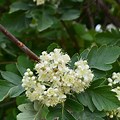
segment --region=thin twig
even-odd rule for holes
[[[8,31],[0,24],[0,30],[4,35],[8,37],[10,41],[11,41],[15,44],[23,51],[32,59],[39,62],[39,57],[34,53],[27,47],[14,36]]]
[[[106,16],[107,17],[108,17],[111,22],[117,27],[120,27],[120,20],[118,20],[114,15],[113,17],[109,11],[109,8],[107,6],[103,1],[104,0],[96,0],[97,4],[101,7],[102,11],[104,11],[104,12]]]

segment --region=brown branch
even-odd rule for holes
[[[32,59],[39,62],[39,57],[34,53],[27,47],[14,36],[8,31],[0,24],[0,30],[4,35],[8,37],[10,41],[11,41],[15,44],[24,52]]]
[[[104,0],[96,0],[97,4],[99,5],[102,10],[102,12],[103,10],[106,16],[107,17],[108,17],[111,22],[117,27],[120,27],[120,22],[114,15],[113,17],[109,11],[109,9],[103,1]]]

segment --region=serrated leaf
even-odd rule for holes
[[[25,104],[19,105],[18,108],[22,113],[18,114],[17,116],[17,120],[41,120],[45,119],[47,112],[48,112],[46,107],[43,106],[43,107],[40,106],[38,111],[35,111],[34,106],[32,103],[27,103]]]
[[[0,101],[3,101],[8,95],[9,91],[13,86],[14,85],[9,82],[4,80],[0,80]]]
[[[35,112],[26,112],[26,113],[20,113],[17,115],[17,120],[40,120],[39,118],[35,118],[36,113]],[[34,118],[35,118],[35,119]]]
[[[88,57],[87,57],[90,68],[95,68],[99,70],[107,71],[111,69],[112,69],[112,65],[111,64],[115,62],[119,56],[120,54],[120,47],[116,46],[101,46],[100,48],[94,47],[92,48],[88,55]]]
[[[1,74],[4,79],[14,84],[14,85],[18,85],[21,84],[22,78],[16,74],[11,72],[5,71],[1,71]]]
[[[95,107],[92,101],[91,97],[88,92],[83,92],[85,93],[81,93],[77,95],[78,100],[85,106],[86,106],[93,112],[95,109]]]
[[[92,100],[96,108],[100,111],[104,110],[109,111],[110,111],[119,107],[120,105],[120,103],[118,99],[117,98],[115,93],[110,90],[112,89],[108,86],[101,86],[103,87],[98,87],[92,90],[90,94],[92,98]]]
[[[32,103],[27,103],[25,104],[19,105],[18,108],[21,112],[34,111],[34,108]]]
[[[19,113],[17,116],[17,120],[35,120],[34,117],[35,119],[36,112],[33,107],[33,104],[31,103],[28,103],[20,105],[19,104],[18,109],[23,113]],[[36,120],[38,120],[37,118]]]

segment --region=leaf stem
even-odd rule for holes
[[[7,37],[8,37],[10,41],[11,41],[16,45],[25,53],[32,59],[39,62],[39,57],[34,53],[27,47],[21,42],[13,35],[7,30],[6,31],[6,27],[5,29],[0,23],[0,31]]]

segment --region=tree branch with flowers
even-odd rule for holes
[[[114,10],[119,9],[115,0],[112,7],[110,0],[104,2],[102,1],[89,2],[86,0],[72,0],[68,1],[60,0],[36,0],[32,1],[24,0],[22,1],[14,1],[10,6],[9,12],[4,15],[0,21],[0,30],[1,32],[0,37],[2,41],[0,45],[0,54],[1,60],[7,60],[5,56],[9,57],[9,60],[15,60],[15,63],[1,66],[0,74],[1,72],[0,81],[0,109],[0,119],[10,119],[10,114],[6,111],[14,111],[14,115],[11,114],[13,120],[29,120],[90,120],[119,120],[120,118],[120,61],[119,63],[120,55],[119,34],[120,30],[115,27],[119,23],[118,19],[119,14],[114,17]],[[27,55],[20,55],[23,53],[16,48],[18,47]],[[103,14],[107,15],[103,20]],[[15,46],[10,42],[8,40],[14,42]],[[95,13],[98,9],[99,13]],[[112,15],[110,12],[113,10]],[[10,21],[7,21],[8,17]],[[13,21],[15,25],[12,25]],[[114,24],[108,24],[109,22]],[[17,38],[21,40],[20,42]],[[103,13],[101,15],[103,9]]]

